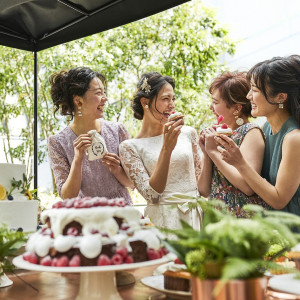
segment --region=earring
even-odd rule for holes
[[[238,116],[238,111],[236,111],[233,113],[236,120],[236,124],[240,126],[244,124],[244,120]]]
[[[80,105],[82,104],[78,105],[78,116],[81,117],[82,117],[82,113],[81,108],[82,105]]]
[[[145,105],[145,109],[148,109],[148,105]]]
[[[283,103],[281,101],[279,104],[279,109],[283,109],[284,107]]]

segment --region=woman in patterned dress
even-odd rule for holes
[[[55,107],[55,113],[60,109],[62,115],[69,115],[73,120],[72,124],[64,129],[56,135],[50,137],[48,143],[50,164],[53,171],[59,195],[64,199],[74,197],[97,196],[111,198],[124,197],[126,204],[132,205],[132,201],[125,186],[133,186],[122,168],[118,154],[119,144],[123,141],[129,138],[129,133],[122,124],[115,122],[110,122],[103,119],[104,111],[104,107],[107,100],[105,89],[106,82],[105,77],[101,74],[85,67],[79,67],[74,69],[53,74],[50,78],[52,99]],[[96,130],[105,140],[108,152],[101,160],[89,161],[86,154],[86,150],[90,147],[92,141],[91,137],[87,132],[91,130]]]
[[[137,86],[137,90],[134,96],[132,107],[134,112],[134,117],[142,121],[142,127],[136,138],[122,142],[120,146],[120,156],[124,169],[135,186],[147,202],[145,213],[156,226],[174,229],[181,228],[180,219],[184,220],[195,228],[200,230],[201,212],[198,208],[191,208],[190,201],[197,196],[197,178],[200,172],[200,150],[196,131],[188,126],[184,126],[182,118],[176,121],[167,121],[175,106],[175,97],[174,92],[175,84],[173,79],[155,72],[143,74]]]
[[[222,115],[223,119],[220,124],[226,123],[233,131],[233,135],[230,138],[240,150],[249,164],[259,175],[261,171],[265,145],[263,134],[259,126],[253,122],[249,122],[251,107],[250,103],[246,97],[250,87],[246,78],[246,74],[242,72],[225,72],[213,80],[211,85],[209,91],[212,96],[212,101],[210,108],[217,117]],[[201,131],[199,143],[204,155],[203,160],[203,166],[198,185],[200,194],[205,197],[222,200],[227,204],[231,212],[239,217],[243,217],[245,213],[241,208],[246,204],[259,204],[267,208],[268,206],[265,202],[258,197],[235,168],[225,162],[217,148],[217,144],[214,139],[215,135],[215,127],[213,126]]]
[[[267,120],[263,126],[263,131],[266,137],[266,147],[261,176],[255,172],[243,154],[230,140],[225,137],[216,140],[225,148],[218,147],[224,160],[235,168],[251,188],[267,203],[274,209],[281,210],[295,214],[300,215],[300,105],[300,55],[292,55],[287,57],[278,57],[258,63],[248,72],[247,77],[251,84],[251,88],[247,97],[250,100],[252,108],[251,112],[253,116],[265,116]]]

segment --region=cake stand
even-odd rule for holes
[[[22,255],[19,256],[14,258],[13,261],[14,265],[20,268],[29,270],[45,272],[72,273],[80,273],[80,280],[79,291],[76,300],[122,300],[117,290],[116,285],[115,272],[125,270],[135,269],[163,263],[170,261],[174,257],[167,255],[162,258],[154,260],[137,263],[105,266],[93,266],[89,267],[85,266],[81,267],[56,267],[36,265],[23,260]]]

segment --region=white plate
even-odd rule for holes
[[[166,294],[172,296],[172,299],[179,299],[186,300],[191,299],[192,294],[191,293],[191,292],[180,291],[170,290],[164,288],[164,277],[163,275],[159,275],[157,276],[151,276],[143,278],[141,280],[142,283],[147,286],[154,289]]]
[[[150,266],[167,262],[171,259],[167,255],[160,259],[152,260],[138,263],[126,264],[115,265],[103,266],[93,266],[71,267],[59,267],[45,266],[34,264],[32,264],[27,261],[23,260],[22,255],[13,258],[13,264],[18,267],[23,269],[36,271],[49,272],[69,273],[88,272],[95,272],[116,271],[127,270]]]
[[[275,290],[279,291],[293,294],[300,295],[300,280],[294,279],[295,274],[285,274],[283,275],[278,275],[271,278],[270,277],[269,283],[269,287]]]

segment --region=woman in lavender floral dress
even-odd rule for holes
[[[260,128],[255,122],[249,122],[249,117],[251,117],[251,105],[246,97],[249,90],[250,86],[246,78],[246,74],[241,72],[227,72],[214,79],[209,90],[212,96],[212,102],[210,108],[217,117],[224,116],[220,124],[226,123],[233,131],[231,138],[239,148],[250,165],[255,169],[257,173],[261,172],[265,146],[264,137]],[[200,146],[203,152],[203,166],[198,183],[199,191],[202,196],[222,200],[227,204],[232,212],[239,217],[243,217],[245,213],[241,208],[246,204],[259,204],[266,208],[270,208],[261,198],[256,195],[236,169],[224,161],[220,153],[217,149],[217,144],[214,139],[215,133],[215,128],[211,127],[202,131],[200,135]]]
[[[109,198],[124,197],[126,204],[132,205],[132,202],[128,192],[126,186],[131,187],[132,185],[121,165],[119,157],[119,144],[123,141],[129,138],[129,134],[123,125],[119,123],[103,120],[104,108],[107,98],[105,92],[105,87],[106,81],[104,76],[86,67],[80,67],[67,71],[63,71],[53,74],[50,79],[51,85],[51,94],[55,108],[55,113],[60,109],[62,115],[69,115],[73,121],[71,125],[67,127],[55,136],[51,136],[48,141],[50,164],[53,171],[59,195],[64,199],[68,198],[90,196],[90,197],[101,196]],[[86,154],[87,149],[91,146],[92,140],[91,136],[87,132],[91,130],[96,130],[104,138],[108,153],[101,159],[89,161]]]

